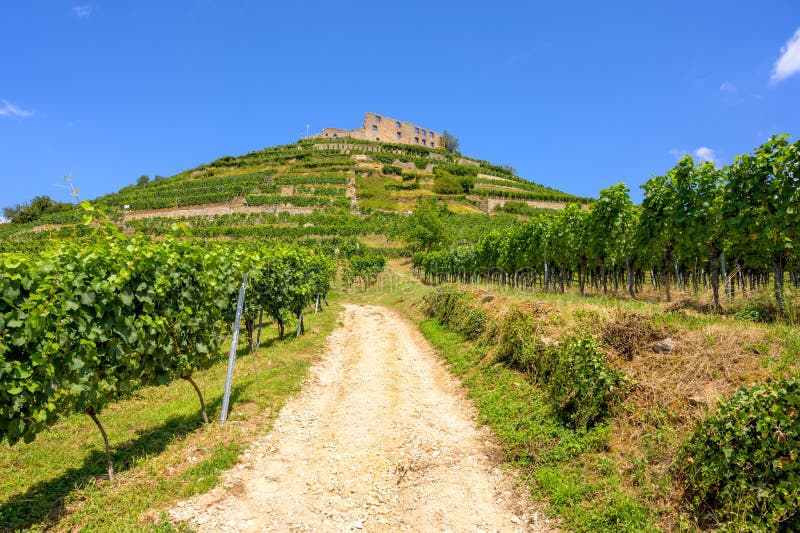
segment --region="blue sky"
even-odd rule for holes
[[[515,167],[521,176],[580,195],[596,196],[602,188],[624,180],[636,201],[641,199],[640,185],[652,175],[664,173],[685,152],[727,163],[737,154],[752,150],[774,132],[800,136],[800,3],[796,0],[746,1],[595,2],[447,2],[393,3],[379,2],[143,1],[136,2],[80,1],[5,2],[0,9],[0,204],[6,206],[43,194],[68,201],[60,177],[69,173],[86,200],[134,182],[141,175],[170,175],[227,154],[234,155],[299,139],[308,123],[312,133],[328,126],[358,128],[366,110],[456,134],[464,154]]]

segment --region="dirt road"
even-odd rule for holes
[[[347,305],[342,319],[345,325],[332,332],[324,359],[313,367],[302,394],[287,403],[270,433],[254,444],[234,469],[224,474],[219,486],[206,494],[178,504],[170,513],[172,521],[184,521],[199,531],[550,531],[545,517],[533,511],[522,490],[514,490],[513,479],[492,464],[493,449],[485,429],[476,429],[472,410],[455,380],[443,367],[417,330],[394,312],[382,307]]]

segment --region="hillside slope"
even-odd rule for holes
[[[509,168],[439,150],[410,146],[352,140],[341,142],[315,139],[256,151],[237,157],[227,156],[170,177],[124,187],[120,191],[91,200],[92,204],[104,212],[124,230],[158,235],[172,231],[174,222],[183,220],[198,238],[316,238],[332,236],[385,235],[393,217],[413,210],[418,201],[433,198],[445,203],[452,212],[462,215],[483,215],[504,212],[516,215],[529,215],[541,209],[560,209],[568,203],[589,203],[591,199],[579,197],[520,178]],[[0,226],[0,238],[6,237],[6,248],[22,241],[32,242],[85,234],[89,230],[79,224],[84,216],[83,209],[47,214],[33,223]]]

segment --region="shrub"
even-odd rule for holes
[[[780,310],[772,299],[762,297],[758,297],[750,300],[745,300],[744,305],[734,313],[734,318],[744,320],[759,322],[775,322],[780,314]]]
[[[538,337],[538,328],[534,317],[517,307],[510,310],[505,317],[501,326],[499,346],[497,354],[499,360],[506,362],[512,366],[529,374],[531,379],[540,381],[548,377],[552,369],[552,359],[545,352]]]
[[[629,390],[631,383],[625,373],[611,368],[605,360],[605,355],[595,340],[583,338],[571,338],[561,344],[545,345],[538,334],[536,311],[529,305],[511,308],[500,324],[491,320],[470,294],[460,291],[456,286],[442,285],[425,297],[423,311],[447,327],[473,340],[481,337],[490,342],[499,337],[497,357],[499,361],[528,374],[530,380],[539,384],[546,393],[555,411],[564,424],[578,430],[588,429],[604,418],[615,404],[622,400]]]
[[[456,286],[442,285],[424,298],[424,310],[427,315],[436,318],[443,324],[470,340],[476,340],[483,334],[488,324],[488,318],[485,312],[477,306],[472,305],[472,299],[470,295],[461,291]]]
[[[605,360],[604,354],[596,342],[589,338],[571,338],[566,341],[559,350],[548,384],[549,393],[552,401],[557,408],[558,415],[564,423],[576,429],[588,429],[604,418],[608,413],[611,407],[623,399],[629,388],[630,382],[625,373],[611,368]]]
[[[402,173],[402,168],[398,166],[392,165],[384,165],[383,168],[383,173],[387,175],[396,175],[400,176]]]
[[[685,484],[684,501],[703,524],[726,523],[736,529],[752,531],[800,531],[800,426],[800,382],[793,378],[741,388],[711,416],[700,423],[680,450],[677,475]]]
[[[20,224],[33,222],[47,214],[58,213],[75,209],[73,204],[57,202],[53,200],[48,196],[36,196],[29,203],[19,204],[13,207],[7,207],[3,208],[3,215],[10,220],[11,223]]]
[[[463,191],[458,181],[449,172],[441,170],[437,168],[435,173],[433,191],[439,194],[458,194]]]
[[[352,286],[357,281],[361,281],[365,288],[373,284],[377,281],[378,276],[384,269],[387,260],[383,256],[368,252],[351,255],[343,271],[343,278],[348,287]]]
[[[384,188],[387,190],[414,190],[419,189],[419,185],[417,181],[405,181],[401,183],[395,183],[393,182],[384,184]]]
[[[533,207],[522,201],[516,201],[508,200],[501,206],[495,207],[495,211],[499,211],[517,215],[530,216],[545,212],[551,212],[553,210]]]

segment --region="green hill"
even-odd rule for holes
[[[363,236],[373,245],[393,247],[385,237],[391,237],[399,218],[413,210],[419,200],[438,199],[459,217],[465,228],[489,224],[503,226],[510,213],[514,219],[546,209],[558,209],[569,203],[587,204],[591,199],[579,197],[520,178],[512,169],[444,151],[412,146],[354,140],[342,141],[310,139],[293,144],[267,148],[236,157],[226,156],[168,178],[159,177],[89,201],[125,231],[161,235],[171,232],[176,222],[184,222],[194,236],[202,238],[271,238],[318,239]],[[30,247],[53,238],[82,236],[91,230],[82,223],[84,210],[77,208],[44,215],[31,223],[0,226],[1,249],[14,249],[21,241]],[[489,219],[486,214],[501,215]]]

